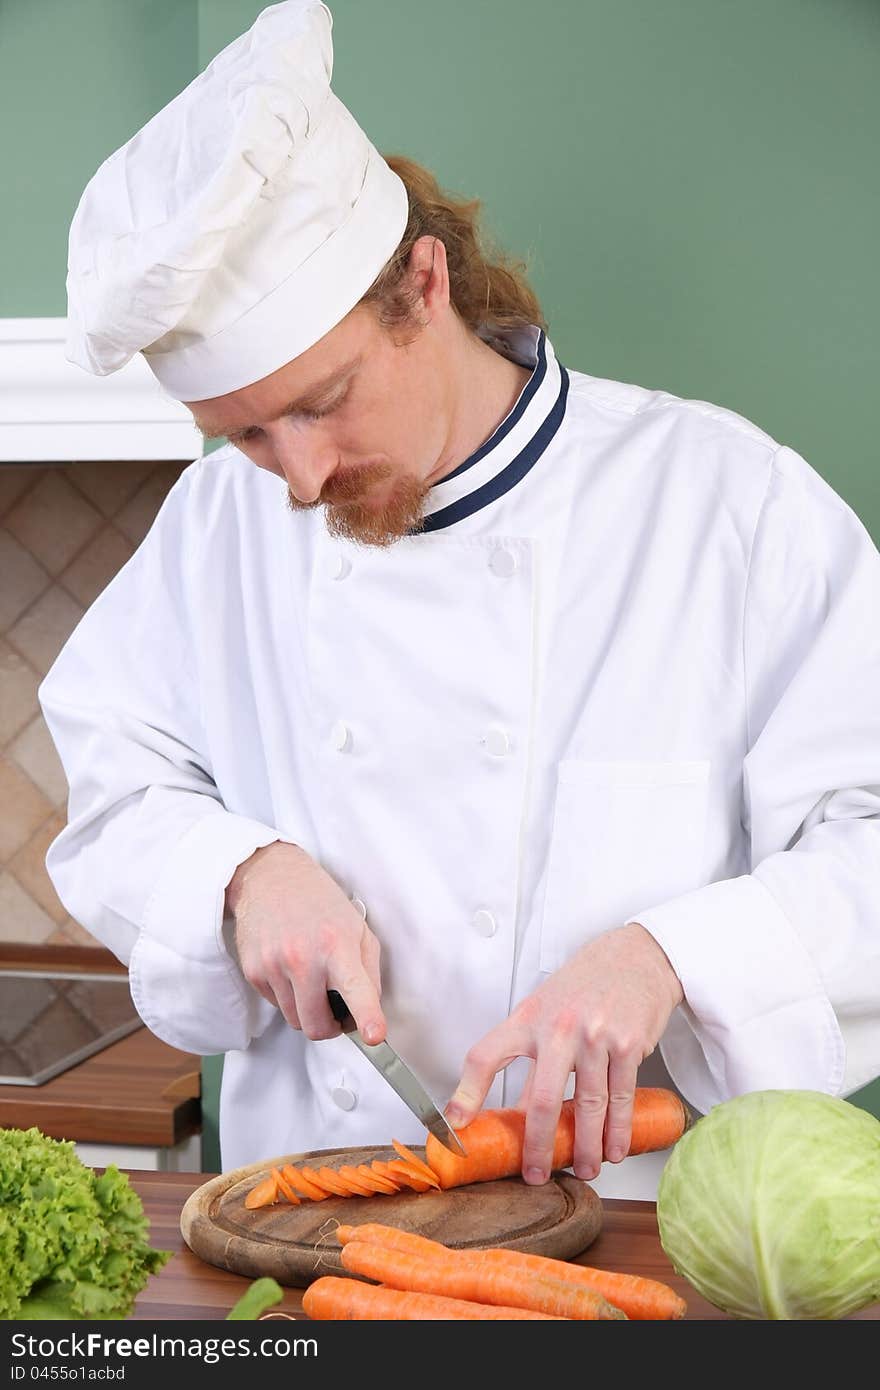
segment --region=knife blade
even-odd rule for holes
[[[368,1061],[374,1066],[410,1110],[440,1142],[453,1152],[466,1157],[466,1149],[422,1084],[403,1060],[386,1041],[376,1044],[368,1044],[359,1031],[346,1003],[337,990],[328,990],[328,998],[334,1017],[340,1022],[342,1029]]]

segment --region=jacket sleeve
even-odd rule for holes
[[[197,536],[187,534],[187,501],[197,463],[180,476],[141,547],[86,613],[39,688],[41,706],[69,782],[68,823],[50,847],[45,865],[61,900],[70,913],[128,966],[132,998],[145,1024],[170,1045],[205,1055],[242,1047],[266,1027],[274,1011],[244,980],[238,967],[224,910],[225,888],[236,868],[259,847],[283,838],[272,826],[226,810],[215,782],[200,713],[200,690],[191,631],[187,568]]]
[[[750,847],[750,874],[715,883],[633,915],[660,943],[682,982],[686,1002],[674,1013],[659,1049],[675,1082],[702,1112],[734,1094],[761,1088],[800,1088],[847,1095],[880,1074],[880,554],[853,512],[796,453],[784,447],[776,452],[754,538],[744,606],[742,651],[749,738],[743,766],[742,819]]]

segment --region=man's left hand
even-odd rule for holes
[[[597,1176],[603,1157],[616,1163],[625,1157],[630,1145],[634,1095],[638,1065],[654,1050],[675,1007],[683,1000],[683,988],[665,953],[646,929],[634,921],[595,938],[516,1007],[508,1019],[483,1037],[467,1054],[461,1080],[446,1109],[446,1117],[456,1130],[465,1127],[480,1109],[495,1075],[517,1057],[533,1058],[532,1076],[520,1104],[526,1113],[522,1173],[527,1183],[545,1183],[551,1171],[554,1139],[569,1076],[574,1071],[575,1138],[573,1164],[575,1175],[587,1181]]]

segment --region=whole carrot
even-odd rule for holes
[[[334,1276],[322,1276],[308,1286],[302,1298],[303,1311],[313,1320],[558,1320],[541,1313],[517,1307],[505,1307],[366,1284],[356,1279]]]
[[[660,1281],[638,1275],[606,1270],[524,1252],[504,1249],[491,1249],[486,1251],[487,1256],[526,1277],[533,1274],[562,1279],[594,1290],[623,1311],[629,1320],[675,1320],[685,1318],[687,1303],[672,1287]]]
[[[467,1152],[466,1158],[453,1153],[431,1134],[427,1136],[425,1150],[427,1163],[437,1175],[442,1188],[517,1175],[522,1168],[526,1113],[515,1108],[485,1109],[457,1133]],[[691,1116],[680,1097],[669,1089],[641,1087],[635,1090],[630,1155],[671,1147],[691,1124]],[[574,1100],[570,1098],[563,1103],[557,1128],[551,1167],[556,1170],[569,1167],[573,1161],[575,1129]]]
[[[532,1275],[542,1275],[592,1289],[624,1312],[629,1320],[663,1320],[684,1318],[687,1308],[686,1302],[668,1284],[641,1276],[605,1270],[500,1247],[489,1247],[480,1252],[525,1279]],[[346,1246],[352,1241],[361,1241],[374,1245],[382,1245],[425,1259],[445,1252],[456,1253],[453,1248],[418,1234],[376,1222],[357,1225],[342,1225],[334,1232],[341,1245]]]
[[[533,1273],[524,1278],[520,1271],[496,1264],[481,1251],[455,1251],[442,1248],[439,1255],[416,1254],[358,1239],[344,1244],[341,1254],[341,1265],[351,1273],[374,1279],[387,1287],[479,1303],[520,1308],[568,1319],[589,1320],[625,1319],[626,1314],[592,1289]]]

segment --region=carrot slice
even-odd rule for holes
[[[344,1179],[340,1177],[336,1170],[332,1170],[326,1165],[317,1170],[317,1176],[320,1183],[328,1188],[330,1192],[337,1196],[348,1197],[352,1194],[349,1186]]]
[[[435,1174],[426,1172],[423,1166],[411,1164],[404,1159],[392,1160],[392,1165],[399,1163],[414,1177],[418,1177],[421,1181],[426,1183],[430,1186],[439,1190],[440,1185],[439,1180]]]
[[[278,1168],[272,1167],[271,1174],[274,1179],[278,1189],[288,1202],[294,1205],[301,1205],[301,1199]]]
[[[423,1179],[421,1175],[417,1173],[401,1160],[387,1164],[393,1175],[417,1192],[423,1192],[431,1190],[432,1185]]]
[[[436,1173],[422,1160],[403,1144],[392,1138],[392,1146],[402,1159],[422,1174],[426,1181],[439,1184]]]
[[[273,1204],[277,1201],[278,1191],[273,1169],[273,1174],[257,1183],[247,1194],[244,1200],[245,1208],[254,1209]]]
[[[309,1180],[292,1165],[283,1165],[282,1173],[292,1186],[303,1196],[311,1200],[317,1201],[324,1200],[329,1195],[325,1190]]]
[[[383,1181],[370,1173],[368,1169],[352,1165],[340,1169],[350,1183],[363,1189],[363,1195],[374,1195],[384,1190]]]
[[[335,1195],[330,1187],[324,1185],[319,1179],[317,1170],[307,1166],[302,1166],[299,1171],[311,1184],[319,1188],[324,1192],[325,1196]]]
[[[392,1174],[387,1163],[379,1160],[373,1160],[370,1165],[370,1170],[380,1177],[397,1184],[397,1180],[394,1174]]]
[[[362,1164],[357,1167],[356,1171],[362,1178],[364,1182],[372,1185],[372,1190],[377,1193],[392,1194],[398,1191],[397,1185],[389,1178],[384,1177]]]
[[[375,1195],[375,1189],[360,1176],[353,1165],[343,1165],[336,1171],[356,1195],[369,1196]]]

